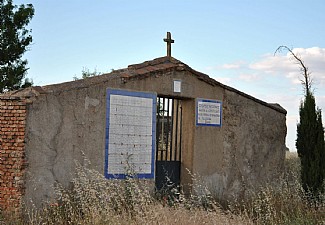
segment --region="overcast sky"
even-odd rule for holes
[[[302,58],[312,74],[317,104],[321,109],[325,110],[325,12],[325,0],[287,0],[229,0],[225,1],[213,0],[166,0],[162,1],[146,0],[94,0],[90,1],[82,0],[14,0],[14,4],[31,3],[35,6],[35,15],[30,25],[34,41],[29,52],[25,54],[30,66],[28,77],[33,79],[35,85],[44,85],[69,81],[75,76],[80,76],[82,69],[86,67],[91,71],[108,72],[112,69],[124,68],[130,65],[166,55],[166,46],[162,39],[166,36],[166,32],[170,31],[175,42],[172,47],[172,56],[217,80],[267,102],[278,103],[288,111],[287,118],[288,133],[287,138],[287,145],[291,150],[295,150],[296,124],[299,120],[298,112],[300,102],[303,97],[303,89],[299,81],[299,67],[285,51],[274,55],[275,50],[281,45],[286,45]]]

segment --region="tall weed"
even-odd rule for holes
[[[152,192],[154,185],[152,181],[137,179],[130,169],[128,178],[122,180],[107,180],[101,173],[76,163],[76,175],[72,182],[71,188],[66,188],[59,184],[55,185],[56,201],[44,204],[43,208],[28,211],[27,216],[19,218],[0,215],[0,224],[325,224],[325,208],[324,203],[325,195],[321,196],[315,204],[309,204],[308,199],[302,188],[299,179],[299,159],[295,157],[286,159],[286,172],[276,185],[267,185],[251,193],[249,198],[236,201],[229,204],[229,210],[222,209],[212,196],[210,191],[198,175],[192,175],[193,183],[192,192],[186,195],[182,191],[180,187],[170,184],[169,189],[161,193],[158,198]]]
[[[308,196],[304,191],[300,182],[300,162],[298,157],[290,154],[285,163],[285,171],[282,178],[278,180],[277,185],[267,185],[254,192],[250,193],[250,198],[242,200],[230,205],[230,208],[232,212],[252,220],[257,224],[325,224],[325,213],[324,200],[325,195],[322,195],[315,204],[310,204]]]
[[[58,184],[55,188],[57,198],[56,202],[49,203],[41,210],[36,210],[29,214],[28,224],[205,224],[241,224],[241,219],[234,215],[230,217],[218,207],[213,199],[208,195],[204,197],[192,194],[187,198],[178,188],[173,185],[169,192],[165,192],[159,199],[151,191],[153,187],[152,181],[136,179],[136,175],[129,171],[129,176],[123,180],[108,180],[101,174],[96,171],[77,164],[76,169],[76,178],[72,182],[72,188],[68,189]]]

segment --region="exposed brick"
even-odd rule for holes
[[[15,97],[0,97],[0,210],[20,210],[22,205],[22,197],[24,193],[24,174],[27,165],[24,152],[25,146],[24,142],[25,136],[26,112],[26,101],[27,100]]]

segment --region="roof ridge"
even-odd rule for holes
[[[131,70],[135,70],[150,66],[154,66],[160,64],[169,63],[178,64],[180,64],[178,63],[185,64],[180,61],[172,57],[164,56],[165,57],[160,57],[155,59],[143,62],[144,63],[134,64],[128,65],[128,69]]]
[[[224,84],[211,77],[207,74],[198,71],[194,69],[188,65],[172,57],[165,56],[148,61],[138,64],[129,65],[127,68],[131,76],[127,76],[129,79],[135,75],[143,75],[149,73],[153,71],[169,69],[174,68],[177,70],[187,70],[196,75],[198,79],[199,79],[211,85],[216,86],[220,86],[228,90],[236,93],[252,100],[282,113],[287,113],[285,109],[256,98],[239,90]]]
[[[145,77],[156,72],[166,71],[170,71],[174,69],[178,71],[182,71],[186,70],[195,75],[198,79],[203,81],[213,86],[219,86],[225,89],[238,94],[280,112],[286,114],[286,110],[280,106],[268,103],[262,100],[256,98],[250,95],[240,91],[234,88],[224,84],[211,77],[207,74],[200,72],[194,69],[188,65],[177,59],[172,57],[165,56],[137,64],[131,64],[126,68],[115,70],[109,73],[103,74],[99,76],[91,77],[83,80],[66,82],[59,84],[55,84],[43,86],[43,90],[52,89],[50,88],[63,85],[70,85],[71,83],[80,82],[80,86],[79,84],[74,85],[77,87],[83,87],[89,85],[100,83],[109,78],[121,77],[123,80],[136,78]],[[39,92],[39,89],[34,90]]]

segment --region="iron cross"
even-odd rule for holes
[[[170,57],[171,57],[171,44],[175,42],[174,41],[171,37],[171,33],[169,32],[167,32],[167,38],[163,39],[165,40],[163,41],[167,43],[167,56]]]

